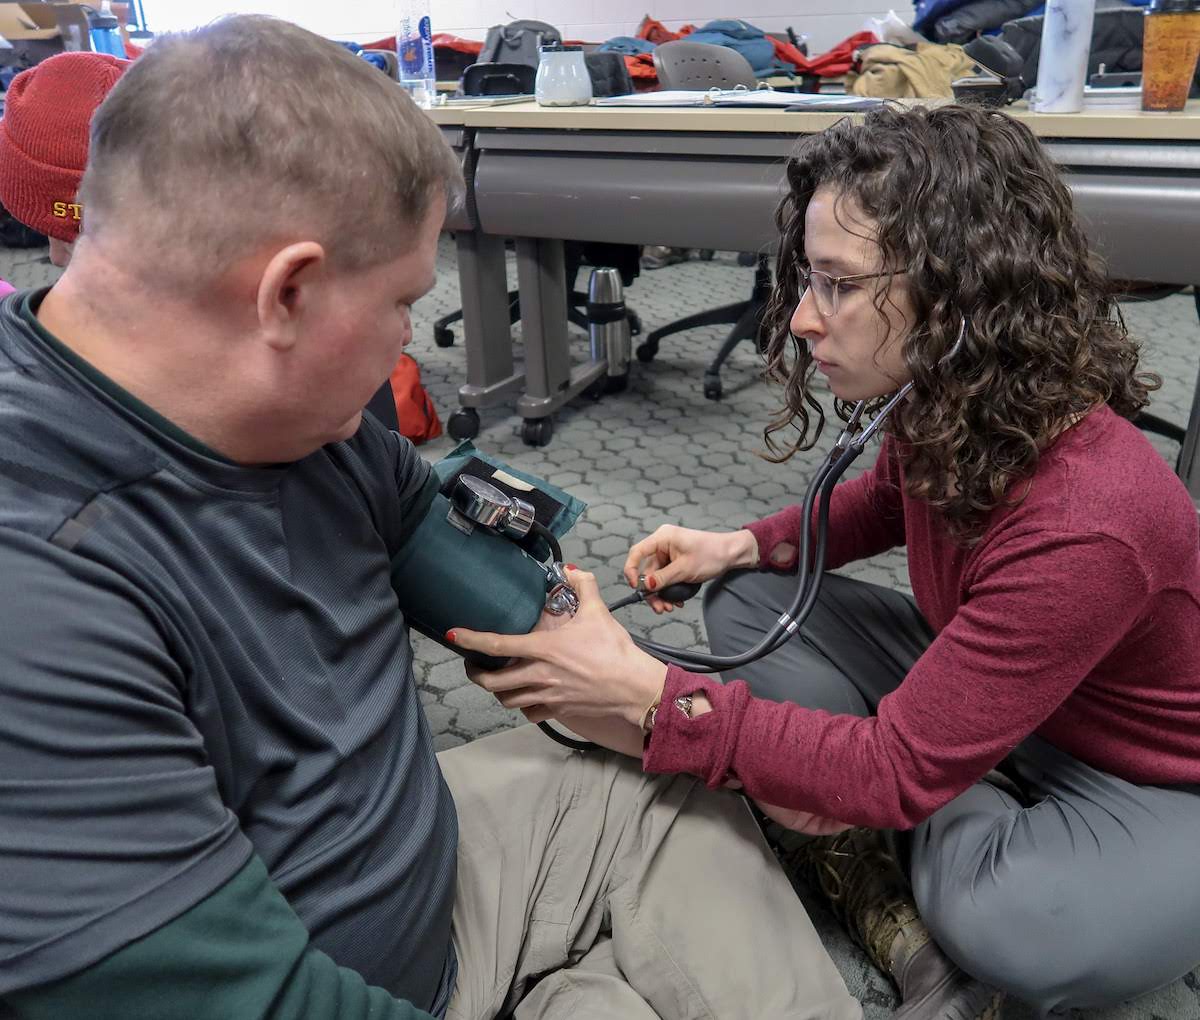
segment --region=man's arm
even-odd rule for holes
[[[308,947],[307,930],[272,885],[218,791],[202,739],[184,709],[187,674],[182,653],[172,654],[168,627],[153,605],[127,578],[104,566],[33,535],[0,527],[0,875],[0,1001],[24,1017],[175,1017],[196,1020],[263,1017],[412,1018],[424,1016]]]
[[[7,1002],[21,1020],[60,1020],[67,1017],[118,1018],[122,1020],[231,1020],[311,1020],[433,1020],[428,1014],[396,999],[309,946],[307,930],[269,879],[265,867],[256,856],[230,881],[174,920],[87,968],[57,981],[11,994]]]

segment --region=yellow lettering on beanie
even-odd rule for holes
[[[53,214],[56,218],[65,219],[71,219],[76,222],[81,221],[82,205],[77,203],[69,203],[58,201],[53,203]]]

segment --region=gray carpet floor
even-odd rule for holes
[[[725,398],[719,403],[703,399],[700,378],[724,331],[713,327],[666,339],[658,359],[648,366],[634,362],[630,389],[597,402],[580,399],[558,414],[553,442],[541,450],[523,446],[512,404],[484,411],[477,445],[496,456],[566,488],[590,504],[585,517],[563,543],[565,557],[597,573],[608,598],[625,591],[618,572],[631,543],[664,522],[714,529],[728,529],[784,506],[802,492],[814,461],[811,456],[776,466],[761,460],[763,422],[778,405],[778,394],[761,379],[759,361],[748,343],[735,353],[724,372]],[[1165,378],[1151,410],[1185,424],[1195,386],[1200,329],[1190,294],[1123,307],[1130,329],[1145,342],[1145,365]],[[521,718],[466,681],[458,658],[418,636],[416,669],[425,707],[439,749],[517,724]],[[748,297],[753,272],[720,253],[712,262],[691,261],[642,275],[626,296],[650,329],[692,312]],[[424,380],[444,420],[457,405],[457,389],[465,375],[460,333],[456,346],[439,350],[431,341],[431,322],[460,305],[452,243],[443,238],[437,287],[415,310],[416,341],[410,350],[420,362]],[[884,1020],[896,1003],[889,984],[851,943],[820,903],[801,893],[851,992],[863,1002],[866,1020]],[[1075,1020],[1200,1020],[1200,968],[1169,986],[1122,1007],[1076,1013]],[[621,617],[632,631],[675,645],[704,645],[705,637],[697,603],[666,618],[628,608]],[[0,251],[0,276],[21,287],[47,284],[57,276],[42,250]],[[908,590],[905,554],[897,551],[850,568],[850,575]],[[424,448],[430,460],[446,454],[455,444],[445,435]],[[1003,1015],[1009,1020],[1033,1020],[1034,1013],[1021,1003],[1009,1003]],[[1154,439],[1164,456],[1173,460],[1177,451],[1171,442]],[[579,361],[586,357],[586,342],[580,333],[572,350]],[[518,359],[521,353],[519,327],[514,332]]]

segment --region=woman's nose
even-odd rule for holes
[[[814,335],[819,336],[825,333],[825,319],[818,312],[813,294],[809,289],[802,295],[793,312],[789,325],[792,334],[797,337],[802,337]]]

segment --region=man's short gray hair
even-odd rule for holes
[[[93,118],[88,167],[80,189],[85,233],[100,238],[109,225],[136,231],[150,253],[161,247],[170,276],[211,279],[236,258],[274,241],[320,240],[339,269],[357,269],[387,261],[408,251],[438,192],[455,204],[463,188],[460,166],[439,130],[396,83],[344,47],[284,21],[254,15],[225,17],[201,29],[158,38],[126,73]]]

